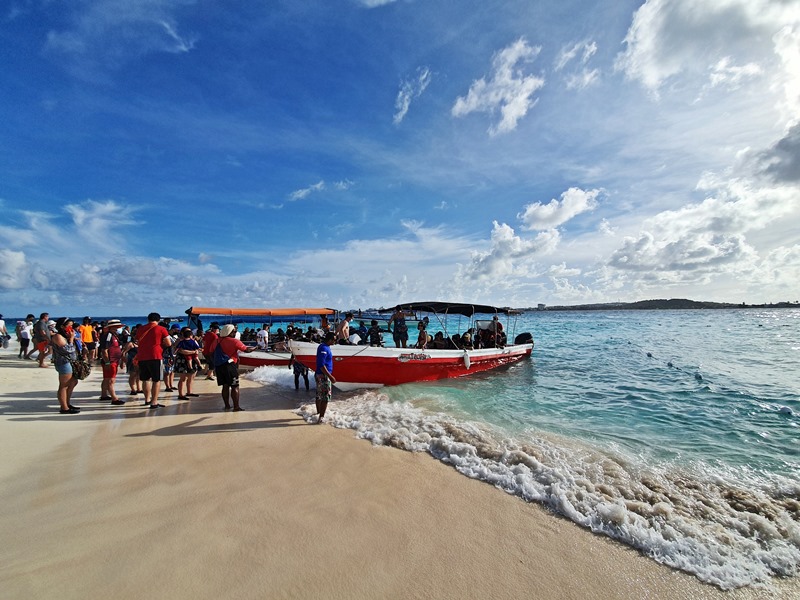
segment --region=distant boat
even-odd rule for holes
[[[436,380],[466,376],[511,364],[531,356],[534,345],[532,334],[526,332],[516,336],[513,343],[508,343],[505,333],[509,330],[509,321],[520,312],[509,308],[444,302],[425,302],[400,305],[401,310],[415,313],[415,320],[419,320],[419,313],[429,313],[439,324],[450,347],[442,348],[405,348],[359,345],[331,345],[334,360],[333,371],[337,389],[346,390],[397,385],[406,383]],[[297,361],[314,370],[316,366],[316,352],[319,344],[290,340],[290,348]],[[467,329],[472,331],[477,348],[459,346],[459,341],[452,342],[456,332],[449,333],[448,324],[452,329],[455,316],[468,318]],[[413,345],[414,332],[410,331],[410,341]],[[506,327],[502,326],[501,314],[506,321]],[[481,319],[479,315],[489,316]]]
[[[327,308],[238,308],[216,307],[191,307],[185,311],[188,317],[190,326],[202,327],[201,319],[205,318],[223,325],[228,323],[237,324],[245,323],[257,326],[267,323],[318,323],[323,320],[336,315],[337,311]],[[286,344],[276,349],[272,340],[269,350],[257,350],[252,352],[239,354],[240,366],[254,368],[264,366],[288,366],[291,358],[291,352]],[[270,337],[273,341],[276,335],[272,333]]]

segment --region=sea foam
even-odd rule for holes
[[[385,394],[370,391],[332,402],[325,417],[333,426],[355,430],[357,436],[375,444],[428,453],[467,476],[487,482],[529,502],[537,502],[587,528],[630,545],[659,562],[696,575],[700,580],[728,589],[767,582],[771,576],[796,576],[800,569],[800,485],[784,480],[767,490],[743,485],[741,473],[725,477],[717,470],[706,473],[702,465],[682,470],[652,467],[634,457],[603,452],[551,435],[530,435],[522,439],[506,437],[488,425],[458,420],[450,415],[429,412],[405,402],[392,402]],[[310,422],[317,419],[313,403],[300,406],[298,413]]]

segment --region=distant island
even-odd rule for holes
[[[685,299],[656,299],[625,303],[621,302],[613,303],[601,303],[566,306],[546,306],[541,304],[536,307],[530,307],[521,310],[532,311],[540,310],[551,311],[580,311],[603,310],[653,310],[706,309],[741,309],[764,308],[800,308],[800,302],[784,302],[764,304],[729,303],[696,301]]]

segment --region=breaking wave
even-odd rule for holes
[[[384,394],[372,391],[335,400],[329,407],[326,420],[336,427],[353,429],[358,437],[380,445],[429,454],[472,478],[482,480],[530,502],[537,502],[584,527],[630,545],[663,564],[694,574],[702,581],[728,589],[767,582],[772,576],[797,576],[800,569],[800,484],[774,475],[765,486],[763,474],[699,464],[681,467],[652,465],[641,458],[596,449],[568,439],[539,432],[512,438],[488,425],[459,420],[450,415],[429,412],[405,402],[393,402]],[[297,410],[308,421],[316,419],[314,404],[305,404]]]

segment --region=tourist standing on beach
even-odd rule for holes
[[[78,334],[76,342],[78,349],[87,360],[91,360],[91,344],[93,344],[93,327],[91,323],[91,319],[89,316],[85,316],[82,320],[82,324],[77,327]]]
[[[169,335],[171,343],[171,347],[164,348],[163,355],[163,372],[164,390],[168,392],[176,391],[177,388],[174,387],[174,349],[175,345],[179,340],[180,326],[176,323],[169,328]]]
[[[0,314],[0,342],[2,342],[3,348],[7,348],[8,345],[7,340],[10,339],[10,335],[8,333],[6,325],[4,320],[2,314]]]
[[[316,389],[316,406],[318,415],[318,423],[321,423],[332,395],[332,386],[336,381],[333,375],[333,357],[330,345],[336,340],[336,335],[332,332],[327,332],[323,341],[317,348],[315,377]]]
[[[200,369],[200,363],[199,359],[200,349],[198,342],[194,339],[191,328],[185,326],[180,333],[180,338],[175,347],[175,367],[174,371],[179,374],[178,391],[178,399],[186,400],[190,397],[197,397],[200,395],[192,392],[192,387],[195,375]]]
[[[204,335],[202,339],[202,352],[207,366],[205,379],[210,380],[214,380],[214,368],[213,353],[217,342],[219,338],[219,326],[216,322],[212,322],[209,327],[208,331]]]
[[[31,343],[33,336],[33,326],[35,319],[34,314],[28,314],[24,322],[23,328],[19,332],[21,349],[25,349],[20,358],[26,359],[30,359],[31,355],[35,348]]]
[[[44,368],[48,366],[44,364],[45,358],[49,352],[51,337],[50,329],[48,323],[49,317],[49,313],[41,313],[40,318],[34,325],[33,332],[33,338],[34,344],[38,352],[38,357],[39,367]]]
[[[135,325],[131,330],[129,339],[123,348],[123,354],[128,374],[128,381],[130,389],[129,395],[135,395],[143,392],[139,378],[138,359],[138,342],[136,336],[140,325]]]
[[[408,328],[405,319],[405,314],[398,304],[387,325],[387,330],[393,333],[393,337],[396,347],[406,348],[408,340]],[[394,323],[394,330],[392,330],[392,323]]]
[[[103,379],[101,385],[101,400],[111,400],[111,405],[124,405],[125,401],[118,398],[115,391],[115,382],[119,367],[120,360],[122,357],[122,348],[118,333],[118,331],[122,326],[121,322],[117,319],[112,319],[106,322],[100,337],[99,346],[103,375]]]
[[[225,410],[229,410],[231,406],[230,402],[233,401],[233,411],[245,410],[240,406],[239,373],[238,375],[239,352],[249,353],[257,349],[256,345],[250,348],[234,336],[237,330],[234,324],[226,324],[221,331],[213,353],[213,358],[218,386],[222,386],[221,393]]]
[[[306,391],[310,389],[308,373],[308,368],[297,360],[294,354],[291,353],[288,367],[293,370],[295,389],[299,391],[299,383],[301,376],[304,380]]]
[[[70,402],[73,391],[79,380],[74,377],[70,360],[77,360],[77,355],[74,342],[74,331],[67,327],[72,325],[72,320],[65,317],[56,320],[56,331],[48,343],[52,345],[54,353],[54,363],[59,379],[57,394],[61,414],[76,414],[80,412],[80,408],[72,405]]]
[[[145,394],[145,403],[152,409],[161,408],[165,406],[157,403],[163,374],[163,349],[171,347],[171,341],[168,330],[160,325],[161,316],[154,312],[148,315],[148,323],[137,330],[139,376]]]

